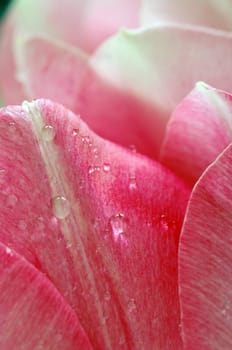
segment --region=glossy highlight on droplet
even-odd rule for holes
[[[104,163],[103,166],[104,173],[105,171],[106,173],[110,171],[110,164],[109,163]]]
[[[110,218],[110,224],[112,231],[113,237],[115,241],[121,240],[126,242],[126,238],[125,235],[127,229],[127,225],[125,217],[123,213],[118,213]]]
[[[66,197],[64,196],[58,196],[53,199],[53,211],[55,216],[59,219],[64,219],[69,215],[70,211],[70,203]]]
[[[42,138],[45,142],[49,142],[53,140],[55,136],[55,130],[53,126],[49,125],[44,125],[46,126],[43,126],[41,134],[42,134]]]

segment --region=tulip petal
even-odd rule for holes
[[[18,107],[10,107],[1,111],[0,136],[1,183],[2,189],[0,220],[2,229],[0,239],[10,247],[15,249],[47,275],[74,308],[95,349],[116,349],[120,346],[124,349],[150,349],[155,347],[167,350],[171,348],[181,349],[181,341],[179,331],[179,306],[177,284],[177,253],[178,237],[190,190],[168,170],[132,150],[125,149],[104,140],[94,134],[72,113],[60,106],[43,100],[30,103],[25,103],[22,110]]]
[[[16,30],[22,29],[29,34],[44,33],[56,38],[64,41],[82,49],[87,52],[91,52],[104,40],[115,33],[121,26],[132,27],[138,26],[138,17],[140,0],[101,0],[100,2],[97,0],[86,1],[78,0],[47,0],[36,0],[32,2],[29,0],[19,0],[14,10],[16,21]]]
[[[58,101],[82,117],[94,131],[103,137],[125,146],[135,145],[139,151],[153,157],[155,152],[154,148],[154,144],[160,143],[159,139],[162,134],[157,131],[158,123],[153,117],[155,113],[154,108],[150,107],[149,103],[145,103],[108,83],[96,74],[90,64],[88,58],[79,51],[66,46],[61,43],[42,36],[29,38],[24,42],[24,46],[19,46],[24,51],[19,53],[19,73],[22,77],[22,82],[27,93],[27,98],[31,99],[39,97],[45,97],[55,101]],[[162,129],[164,129],[164,121],[161,119]],[[156,140],[153,134],[157,134]],[[43,55],[39,54],[43,51]]]
[[[17,51],[18,55],[18,71],[21,76],[21,81],[25,90],[25,96],[30,99],[45,97],[55,101],[58,101],[65,106],[74,111],[79,111],[79,107],[78,98],[80,94],[81,84],[83,77],[88,66],[88,56],[81,51],[71,46],[69,46],[59,41],[52,40],[42,35],[26,39],[24,43],[26,47],[26,59],[22,58],[21,46],[21,42],[19,43],[20,47]]]
[[[81,83],[81,95],[77,98],[74,93],[75,101],[79,101],[78,111],[90,126],[95,131],[105,138],[124,145],[129,142],[135,145],[138,151],[154,158],[158,155],[163,139],[167,120],[175,107],[194,86],[197,81],[202,80],[211,85],[226,91],[232,91],[232,73],[230,65],[232,57],[232,36],[223,32],[215,31],[209,31],[174,25],[160,25],[134,31],[122,31],[102,45],[90,59],[89,67]],[[30,60],[30,47],[26,45],[25,50],[25,65],[31,73],[36,71],[35,60]],[[43,83],[42,78],[38,84],[29,84],[41,88],[34,92],[35,97],[43,91]],[[222,56],[223,58],[223,69],[217,69]],[[31,81],[40,74],[28,74]],[[36,46],[34,41],[34,51]]]
[[[232,157],[232,146],[231,143],[228,147],[206,171],[196,185],[191,196],[182,232],[180,237],[179,254],[179,285],[182,320],[182,333],[184,349],[189,350],[203,349],[208,350],[232,349],[232,325],[231,321],[232,315],[232,284],[231,277],[232,257],[231,232],[232,222],[231,218],[232,202],[232,173],[231,169]]]
[[[230,60],[232,57],[232,35],[227,33],[214,30],[195,29],[194,27],[180,26],[173,24],[162,24],[141,29],[128,31],[124,30],[104,43],[91,58],[91,63],[96,72],[117,87],[159,107],[159,110],[166,112],[167,118],[170,112],[193,87],[196,82],[200,80],[227,91],[232,90],[232,74],[230,64]],[[217,70],[220,60],[223,56],[223,70]],[[196,56],[196,52],[201,54]]]
[[[223,1],[207,0],[203,1],[199,0],[191,1],[193,0],[175,0],[171,1],[167,0],[159,1],[161,0],[142,0],[141,21],[142,25],[166,21],[167,22],[188,23],[193,25],[206,26],[231,31],[232,29],[232,23],[231,0],[221,0]]]
[[[225,92],[215,89],[201,82],[196,84],[193,90],[181,103],[174,111],[167,127],[166,136],[161,150],[161,154],[160,158],[162,163],[188,182],[189,184],[193,185],[207,167],[225,148],[232,140],[232,120],[231,116],[232,110],[232,96]]]
[[[48,279],[25,260],[8,247],[0,243],[0,269],[1,273],[0,284],[0,348],[6,350],[19,350],[44,349],[55,350],[92,349],[90,344],[72,309],[67,304]]]
[[[1,95],[1,99],[4,103],[13,104],[20,104],[25,98],[25,93],[22,84],[18,81],[17,76],[17,66],[15,62],[13,48],[12,44],[13,40],[14,33],[13,23],[13,19],[9,18],[5,23],[4,28],[4,34],[1,39],[0,46],[0,53],[1,51],[0,60],[0,79]]]

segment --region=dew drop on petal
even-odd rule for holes
[[[127,227],[125,217],[123,213],[118,213],[110,218],[110,224],[112,231],[114,240],[116,241],[121,240],[126,242],[126,238],[125,235]]]
[[[100,166],[89,166],[88,171],[89,174],[94,174],[92,173],[99,172],[101,170]]]
[[[41,134],[42,134],[42,137],[43,141],[48,142],[52,141],[54,139],[55,135],[55,130],[53,126],[49,125],[44,125],[46,126],[43,126]]]
[[[58,196],[53,199],[53,207],[54,215],[59,219],[64,219],[69,215],[70,211],[70,204],[68,200],[67,200],[65,196]]]
[[[110,164],[109,163],[105,163],[104,162],[103,167],[104,172],[109,172],[110,170]]]
[[[105,301],[109,301],[111,298],[111,296],[109,291],[107,291],[106,293],[105,291],[104,297]]]
[[[16,132],[17,131],[15,122],[10,122],[9,125],[9,129],[10,133],[15,134]]]
[[[136,175],[135,177],[135,175],[131,175],[129,179],[129,189],[132,191],[137,189]]]
[[[75,138],[79,133],[79,129],[76,128],[72,130],[72,134]]]
[[[12,250],[8,247],[6,247],[6,253],[11,256],[13,255],[13,254]]]
[[[131,298],[128,304],[128,312],[130,313],[135,312],[137,308],[136,305],[135,301],[132,297],[132,300]]]

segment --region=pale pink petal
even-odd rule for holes
[[[196,82],[200,80],[227,91],[232,91],[232,74],[230,62],[232,58],[232,34],[212,30],[196,29],[193,27],[187,27],[169,24],[151,26],[145,29],[141,29],[132,31],[122,31],[102,45],[91,58],[91,65],[96,72],[98,74],[107,81],[125,92],[132,94],[156,107],[161,112],[165,112],[167,118],[170,113],[187,93],[193,88]]]
[[[26,58],[19,62],[18,70],[21,74],[25,92],[25,97],[29,99],[40,98],[45,97],[55,101],[58,101],[65,106],[74,111],[78,112],[79,108],[79,98],[82,80],[88,67],[88,56],[81,51],[65,44],[59,41],[52,40],[43,36],[38,36],[30,39],[26,40],[25,44]]]
[[[194,184],[206,168],[223,150],[232,140],[232,96],[227,93],[210,87],[203,83],[198,83],[192,91],[181,103],[174,111],[167,127],[166,136],[161,151],[161,162],[187,181],[189,184]]]
[[[88,339],[79,323],[75,314],[70,307],[60,295],[48,279],[25,260],[8,247],[0,243],[0,269],[1,273],[0,284],[0,348],[3,350],[17,350],[21,349],[26,350],[38,349],[61,350],[70,350],[79,349],[88,350],[92,349]]]
[[[165,124],[163,119],[159,122],[163,127],[158,126],[158,122],[154,117],[156,114],[155,108],[145,101],[139,99],[128,93],[113,86],[96,74],[89,63],[89,59],[79,51],[73,49],[53,40],[41,36],[26,40],[24,46],[24,58],[21,63],[20,69],[27,97],[31,99],[38,97],[45,97],[55,101],[58,101],[81,116],[96,133],[103,137],[125,146],[135,145],[139,151],[153,157],[156,152],[162,133],[157,132],[158,127],[163,129]]]
[[[117,349],[119,346],[124,349],[150,349],[155,347],[166,350],[182,348],[179,332],[179,312],[177,284],[177,254],[178,238],[188,197],[189,191],[175,176],[158,164],[138,154],[133,150],[123,149],[96,136],[73,114],[62,107],[47,101],[40,101],[24,104],[22,109],[14,107],[1,110],[0,137],[1,183],[0,214],[1,230],[0,237],[9,247],[13,247],[48,276],[74,308],[95,349]]]
[[[168,22],[187,23],[202,26],[207,26],[230,31],[232,28],[232,0],[222,0],[218,1],[212,0],[171,0],[142,0],[141,21],[143,25],[147,24],[168,21]]]
[[[12,43],[13,41],[13,22],[10,17],[5,23],[4,30],[1,31],[2,37],[0,43],[0,53],[1,51],[0,60],[0,84],[1,92],[0,90],[1,99],[5,103],[12,104],[21,103],[25,97],[25,93],[24,93],[22,84],[17,80],[17,68],[15,62]]]
[[[29,0],[19,0],[12,9],[15,14],[16,31],[22,29],[29,34],[43,33],[48,34],[57,39],[61,39],[82,49],[87,52],[91,52],[104,40],[115,33],[122,27],[138,27],[139,17],[140,0],[73,0],[34,0],[33,2]]]
[[[90,59],[89,67],[82,80],[79,96],[73,95],[74,102],[72,106],[76,103],[75,112],[80,113],[83,119],[100,135],[113,141],[125,145],[134,144],[139,151],[153,157],[157,156],[163,139],[167,120],[175,107],[194,86],[197,81],[202,80],[211,85],[227,91],[232,91],[232,72],[230,63],[232,59],[232,35],[217,31],[195,30],[189,27],[179,27],[175,25],[161,25],[135,31],[122,31],[102,45]],[[30,86],[36,86],[35,97],[42,94],[44,85],[43,81],[44,75],[40,75],[40,69],[36,74],[37,64],[29,57],[34,57],[33,50],[38,53],[36,41],[30,49],[30,41],[24,46],[24,58]],[[33,82],[34,77],[41,77],[38,83]],[[55,49],[51,48],[51,52]]]
[[[228,350],[232,348],[232,307],[232,282],[231,278],[232,270],[232,237],[231,233],[232,227],[231,213],[232,209],[232,144],[228,147],[206,171],[200,179],[193,191],[180,239],[179,260],[179,285],[181,308],[181,322],[183,343],[186,350],[219,350],[223,349]]]

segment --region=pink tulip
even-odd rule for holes
[[[231,234],[232,190],[232,69],[232,2],[199,1],[113,0],[104,1],[18,0],[13,4],[2,29],[0,76],[3,100],[7,106],[0,110],[0,349],[7,350],[57,349],[72,350],[80,349],[113,350],[117,349],[144,350],[232,350],[232,281],[232,238]]]

